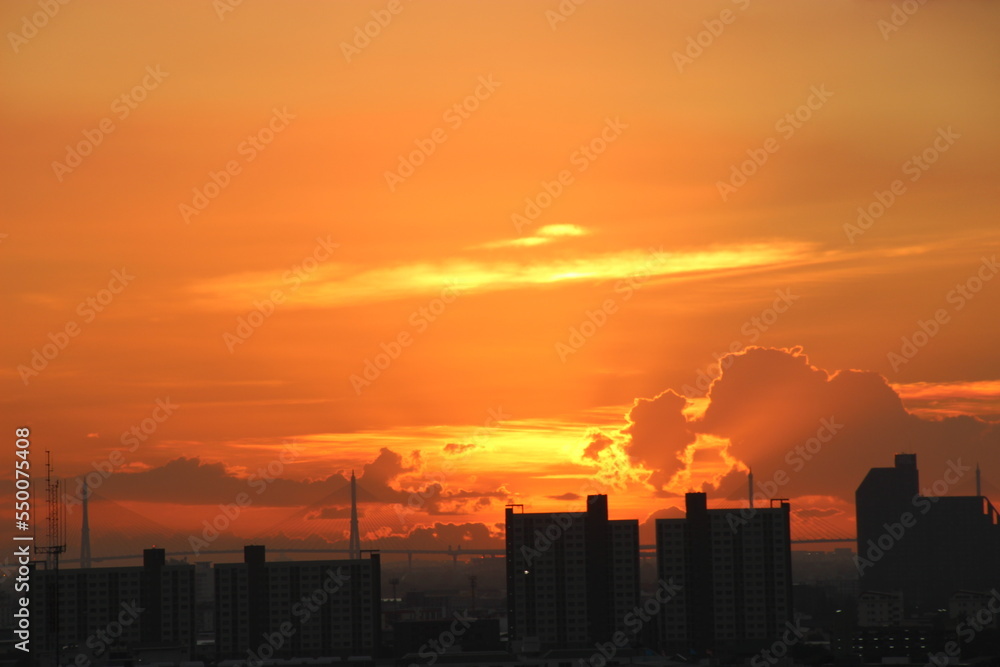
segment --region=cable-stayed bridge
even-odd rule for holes
[[[414,558],[452,559],[453,563],[474,558],[504,558],[506,550],[498,547],[442,544],[441,538],[429,542],[426,534],[421,541],[413,539],[414,529],[419,527],[414,512],[398,502],[387,502],[374,496],[358,484],[353,492],[349,484],[297,510],[250,538],[240,538],[228,533],[228,524],[236,525],[236,519],[218,522],[217,539],[205,540],[202,534],[183,534],[94,491],[89,493],[87,506],[72,504],[67,512],[69,547],[62,563],[73,566],[85,563],[81,556],[89,551],[91,566],[110,566],[120,562],[141,559],[141,545],[161,547],[173,558],[209,558],[226,555],[225,560],[237,560],[242,554],[242,544],[266,544],[269,553],[290,558],[347,558],[361,550],[403,557],[411,564]],[[856,538],[843,534],[843,528],[823,516],[811,516],[806,519],[792,519],[793,544],[853,544]],[[655,558],[655,544],[640,545],[640,557]],[[96,537],[95,544],[89,546],[89,532],[82,529],[84,515],[89,516],[89,529]],[[736,514],[746,509],[745,504],[722,502]]]

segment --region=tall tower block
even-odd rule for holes
[[[91,551],[88,502],[89,498],[89,488],[85,480],[82,490],[82,528],[80,554],[80,568],[91,568]]]
[[[349,558],[354,559],[361,559],[361,554],[358,517],[357,510],[357,494],[356,479],[353,469],[352,471],[350,484],[351,492],[351,520],[350,529]]]

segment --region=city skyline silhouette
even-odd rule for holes
[[[1000,667],[996,530],[1000,487],[1000,233],[996,192],[999,5],[975,0],[817,3],[722,0],[718,4],[599,0],[108,1],[10,0],[0,5],[4,217],[0,220],[1,398],[9,441],[0,497],[12,513],[0,526],[0,656],[33,667],[205,663],[201,667],[275,667],[273,660],[359,661],[358,667],[671,667],[688,663],[772,667],[902,661]],[[33,627],[44,654],[23,650]]]

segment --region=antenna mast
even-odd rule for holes
[[[46,449],[46,494],[48,510],[47,521],[47,544],[43,546],[35,546],[35,551],[46,555],[46,565],[58,572],[59,554],[66,551],[65,528],[65,508],[62,502],[60,491],[60,480],[52,478],[51,452]]]
[[[48,509],[47,522],[47,544],[43,546],[35,545],[35,552],[46,555],[46,566],[52,570],[50,598],[51,617],[53,624],[56,665],[60,664],[61,643],[60,630],[60,601],[59,554],[66,552],[65,527],[65,509],[60,492],[60,480],[52,478],[51,452],[46,449],[46,494]]]

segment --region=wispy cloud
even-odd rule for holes
[[[529,247],[541,245],[565,238],[585,236],[589,231],[576,225],[568,224],[557,224],[540,227],[534,235],[485,243],[473,247],[487,249],[521,247]]]
[[[535,286],[641,277],[645,279],[691,279],[714,273],[798,264],[810,260],[815,244],[792,241],[776,242],[718,246],[674,251],[661,248],[635,249],[601,253],[583,253],[573,258],[552,258],[530,253],[521,259],[496,261],[467,257],[416,263],[388,268],[371,268],[332,263],[322,265],[309,280],[302,283],[286,307],[335,307],[438,294],[448,286],[464,293],[512,290]],[[278,271],[259,271],[224,276],[191,286],[201,306],[207,308],[230,308],[234,303],[240,306],[282,287],[282,274]],[[577,234],[560,225],[545,238]]]
[[[988,421],[1000,421],[1000,380],[984,380],[963,382],[918,382],[892,385],[910,412],[928,418],[939,418],[962,415],[974,415]]]

